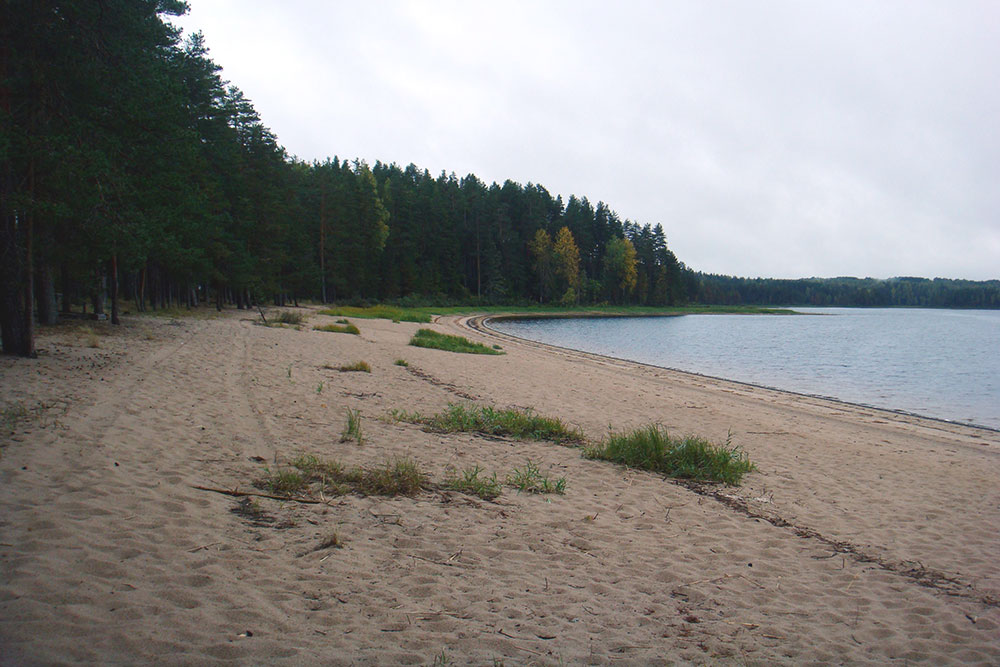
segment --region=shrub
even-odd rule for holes
[[[414,346],[463,353],[496,355],[504,353],[460,336],[444,334],[428,329],[420,329],[411,339],[409,344]]]
[[[703,481],[719,482],[729,485],[738,485],[744,474],[756,469],[744,451],[731,444],[731,435],[723,445],[715,445],[705,439],[690,435],[682,439],[671,438],[665,428],[657,423],[622,433],[612,433],[600,444],[584,451],[588,458],[606,460],[632,467],[661,473],[671,477]]]

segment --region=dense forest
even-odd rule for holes
[[[35,322],[54,323],[62,312],[108,313],[116,324],[123,299],[135,310],[204,303],[242,308],[258,302],[359,301],[674,305],[692,302],[736,304],[913,305],[1000,307],[1000,284],[927,281],[794,281],[748,280],[695,273],[679,262],[669,248],[663,227],[624,220],[602,201],[594,205],[585,197],[553,197],[541,184],[484,183],[474,175],[433,174],[415,167],[334,158],[308,163],[289,156],[240,90],[222,79],[199,33],[184,39],[168,20],[188,9],[178,0],[4,0],[0,24],[0,324],[4,353],[33,355]]]

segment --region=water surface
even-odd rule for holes
[[[509,334],[549,344],[660,366],[883,408],[1000,429],[1000,311],[812,308],[796,310],[807,315],[689,315],[674,317],[550,319],[490,321],[490,327]]]

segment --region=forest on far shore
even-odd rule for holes
[[[62,312],[107,309],[116,324],[123,299],[138,311],[177,305],[247,306],[263,302],[364,302],[587,305],[604,303],[655,306],[695,304],[914,306],[1000,308],[1000,281],[811,279],[801,280],[745,279],[697,273],[678,260],[668,245],[664,225],[624,220],[606,204],[580,196],[553,196],[540,184],[485,183],[474,175],[432,174],[417,167],[332,158],[308,163],[288,155],[240,89],[223,80],[199,33],[184,39],[168,20],[188,10],[179,0],[62,0],[51,2],[8,0],[0,10],[0,327],[4,352],[32,356],[35,322],[54,323]]]

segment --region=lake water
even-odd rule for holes
[[[534,341],[665,367],[856,403],[1000,429],[1000,311],[889,309],[800,308],[801,315],[690,315],[675,317],[508,320],[490,321],[490,328]]]

